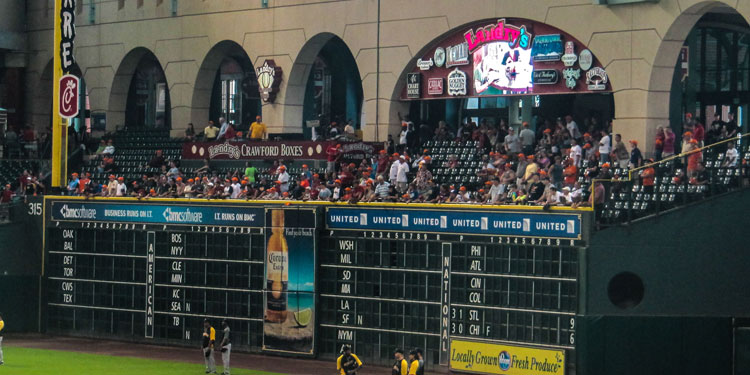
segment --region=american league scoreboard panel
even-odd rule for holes
[[[423,348],[429,366],[450,366],[453,370],[482,372],[481,363],[518,369],[547,361],[562,372],[575,366],[576,315],[579,310],[579,266],[588,235],[588,211],[553,210],[549,211],[425,205],[329,205],[181,201],[93,200],[49,198],[45,201],[45,319],[48,332],[182,345],[197,345],[205,317],[218,326],[223,318],[229,320],[236,335],[233,341],[239,350],[334,359],[345,343],[370,364],[390,364],[393,348]],[[484,353],[497,352],[485,359],[476,356],[480,346]]]
[[[478,368],[476,363],[460,361],[476,345],[510,345],[504,354],[538,350],[539,361],[552,350],[559,372],[574,365],[571,355],[565,356],[575,350],[576,313],[578,306],[579,254],[585,243],[585,213],[560,212],[436,209],[327,207],[326,230],[321,238],[319,300],[321,315],[319,334],[323,351],[328,352],[347,343],[363,356],[384,359],[390,357],[394,347],[426,349],[429,364],[449,365],[455,370]],[[516,361],[515,368],[522,368],[522,364]],[[463,355],[460,348],[469,348]],[[504,356],[497,354],[494,361]]]
[[[251,351],[274,351],[311,356],[314,352],[314,328],[315,254],[317,209],[266,207],[260,205],[145,203],[68,200],[47,201],[46,246],[47,330],[56,333],[154,341],[182,345],[197,343],[201,336],[203,319],[209,318],[216,327],[226,318],[232,326],[235,346]],[[276,315],[268,319],[270,305],[274,307]],[[280,245],[269,251],[270,241]],[[274,266],[284,272],[272,271]]]

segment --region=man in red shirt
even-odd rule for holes
[[[642,171],[640,176],[642,184],[644,188],[644,192],[651,194],[654,192],[655,176],[655,170],[653,166],[649,166]],[[648,159],[646,163],[651,164],[654,162],[654,159]]]
[[[7,203],[11,201],[14,194],[13,193],[11,186],[11,184],[7,184],[6,183],[5,188],[0,196],[0,203]]]
[[[564,168],[563,172],[564,180],[564,186],[573,186],[578,176],[578,170],[574,163],[573,164],[573,159],[567,159],[566,162],[568,165]]]
[[[338,161],[342,155],[341,148],[341,144],[336,144],[328,147],[326,151],[327,155],[327,173],[336,173],[336,165]]]

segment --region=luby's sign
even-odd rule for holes
[[[401,92],[401,100],[412,100],[459,97],[564,94],[576,93],[609,92],[613,89],[608,79],[604,79],[601,70],[595,70],[588,83],[585,73],[591,69],[601,68],[601,64],[584,44],[558,28],[532,20],[516,18],[495,18],[478,21],[460,28],[440,39],[434,40],[421,56],[416,55],[404,77],[420,73],[419,92],[415,83],[405,78]],[[445,87],[441,91],[441,82]],[[423,82],[426,88],[421,87]]]
[[[183,147],[182,158],[190,160],[202,159],[219,160],[273,160],[277,159],[290,160],[326,160],[328,147],[338,144],[334,142],[290,141],[257,142],[240,141],[227,141],[223,142],[199,142],[185,143]],[[341,142],[341,151],[345,160],[358,160],[371,157],[379,152],[383,147],[382,143],[360,142]]]
[[[464,36],[469,48],[469,52],[474,52],[477,48],[483,44],[491,42],[507,42],[512,48],[519,47],[525,49],[529,48],[531,43],[532,35],[528,33],[525,26],[518,27],[511,25],[506,25],[505,19],[501,19],[495,24],[467,31]]]

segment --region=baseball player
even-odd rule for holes
[[[342,347],[343,354],[337,358],[337,369],[340,375],[356,375],[357,370],[359,370],[362,366],[362,362],[356,355],[351,352],[351,347],[347,345]]]
[[[2,318],[2,314],[0,314],[0,365],[2,365],[4,364],[3,360],[2,343],[3,338],[1,334],[5,324]]]
[[[227,321],[223,319],[222,323],[223,331],[223,337],[220,346],[221,355],[223,367],[223,375],[230,375],[230,357],[232,345],[231,346],[230,332],[230,328]]]
[[[214,347],[215,343],[215,329],[211,325],[208,319],[204,319],[204,328],[202,340],[202,350],[204,355],[206,367],[206,373],[209,374],[210,373],[215,374],[216,372],[215,360],[213,356]]]

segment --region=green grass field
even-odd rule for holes
[[[177,375],[204,374],[205,370],[204,365],[177,362],[91,354],[13,347],[3,347],[5,364],[0,367],[0,374],[25,375],[87,375],[91,374],[112,375]],[[272,373],[232,368],[232,375],[279,375]],[[220,363],[217,363],[217,369],[220,375],[222,370]]]

